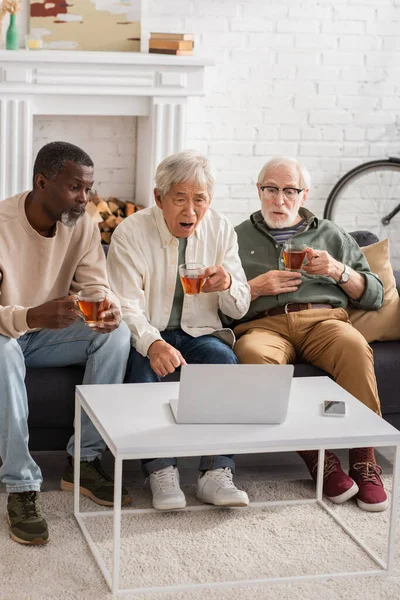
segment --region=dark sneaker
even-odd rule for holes
[[[10,493],[8,497],[7,508],[7,517],[10,528],[10,537],[15,541],[22,544],[35,545],[44,544],[48,542],[49,536],[47,524],[42,514],[39,498],[39,493],[35,491],[29,491],[18,493]]]
[[[356,482],[342,470],[340,462],[336,455],[329,451],[325,451],[323,493],[332,502],[338,504],[343,503],[356,495],[359,490]],[[305,452],[298,452],[306,464],[315,482],[317,477],[318,457],[318,451],[309,451]]]
[[[359,462],[353,464],[350,470],[351,477],[357,482],[359,489],[356,499],[357,504],[361,509],[372,512],[379,512],[388,509],[388,499],[380,477],[382,470],[375,462]]]
[[[80,493],[88,497],[96,503],[103,506],[113,506],[114,500],[114,483],[111,477],[104,471],[98,458],[92,461],[82,461],[80,464]],[[73,491],[74,487],[74,468],[70,457],[61,481],[61,489],[64,491]],[[121,506],[131,503],[131,499],[126,489],[122,486],[122,497]]]

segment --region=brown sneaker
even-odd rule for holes
[[[10,493],[8,497],[7,508],[7,517],[10,528],[10,537],[15,541],[21,544],[33,545],[44,544],[48,542],[49,538],[49,534],[47,524],[42,513],[38,491],[25,491],[27,492]]]
[[[113,506],[114,502],[114,480],[104,471],[98,458],[92,461],[82,461],[80,467],[80,493],[88,497],[96,503],[103,506]],[[74,469],[71,457],[69,457],[61,482],[61,489],[64,491],[74,491]],[[126,488],[122,487],[121,505],[124,506],[131,503],[131,498]]]
[[[350,450],[350,474],[357,483],[359,488],[356,498],[357,505],[362,509],[371,512],[378,512],[386,510],[389,504],[387,496],[380,476],[382,472],[381,467],[376,464],[373,448],[358,448]]]
[[[356,495],[358,491],[358,487],[356,482],[342,470],[340,462],[336,455],[329,451],[325,451],[323,493],[332,502],[338,504],[343,503]],[[303,451],[298,453],[306,464],[314,481],[316,482],[318,462],[318,451]]]

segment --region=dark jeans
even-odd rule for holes
[[[188,364],[237,364],[238,360],[232,350],[224,343],[214,336],[206,335],[195,338],[179,329],[161,331],[162,338],[180,352]],[[125,379],[125,383],[135,383],[159,382],[163,379],[158,377],[151,368],[149,359],[138,353],[135,349],[131,348]],[[232,455],[222,456],[201,456],[199,470],[203,471],[213,469],[228,467],[235,473],[235,463]],[[155,459],[143,459],[142,464],[145,474],[149,475],[155,471],[171,466],[176,466],[177,462],[176,458],[159,458]]]

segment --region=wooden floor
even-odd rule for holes
[[[236,471],[238,478],[243,479],[247,476],[253,479],[259,474],[263,479],[267,478],[272,480],[287,479],[306,479],[310,477],[308,471],[300,457],[294,451],[284,453],[254,454],[236,455]],[[42,491],[48,491],[59,490],[60,480],[66,464],[67,452],[37,452],[32,455],[42,469],[43,477]],[[144,477],[138,460],[124,462],[124,483],[130,487],[143,486]],[[179,458],[178,463],[182,484],[188,484],[195,483],[197,478],[198,458]],[[376,452],[377,461],[383,469],[384,473],[391,474],[393,453],[392,448],[388,448]],[[103,461],[105,469],[111,474],[113,469],[113,458],[110,452],[106,452]],[[336,452],[340,459],[344,470],[348,469],[348,451],[340,450]],[[0,485],[0,492],[5,492],[5,487]]]

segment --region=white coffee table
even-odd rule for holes
[[[386,575],[392,570],[394,558],[395,530],[398,496],[400,432],[375,414],[327,377],[294,378],[287,420],[281,425],[177,425],[170,410],[169,400],[178,396],[179,383],[171,383],[77,386],[76,392],[75,482],[80,479],[80,417],[82,408],[88,414],[115,457],[115,480],[114,509],[108,511],[80,512],[79,487],[75,485],[74,498],[74,514],[111,591],[117,596],[132,592],[167,591],[179,591],[204,588],[252,585],[268,582],[309,580],[330,577],[364,575]],[[315,498],[286,501],[254,502],[249,507],[266,507],[314,503],[324,508],[377,565],[376,570],[296,576],[240,581],[233,581],[148,588],[119,588],[120,563],[121,487],[123,461],[150,457],[190,456],[251,453],[278,452],[319,449],[318,475]],[[379,447],[392,446],[396,448],[393,470],[393,489],[386,561],[380,558],[360,541],[355,533],[342,522],[322,498],[323,472],[323,453],[325,449],[332,449],[370,446]],[[103,517],[111,512],[113,516],[113,568],[110,574],[84,522],[85,518]],[[324,399],[346,400],[347,414],[345,418],[322,417],[322,403]],[[123,513],[155,513],[154,509],[124,509]],[[204,505],[186,508],[182,510],[209,510],[217,507]]]

